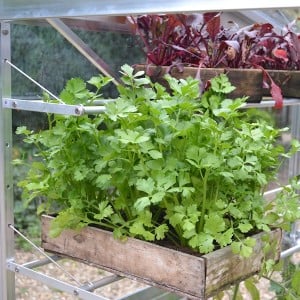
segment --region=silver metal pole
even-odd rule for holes
[[[15,299],[15,274],[7,269],[6,264],[7,260],[14,256],[14,232],[8,229],[8,224],[13,224],[13,189],[12,174],[11,159],[12,137],[12,131],[11,110],[3,108],[1,100],[0,107],[0,244],[0,300],[11,300]],[[4,63],[4,58],[10,58],[10,27],[8,23],[2,22],[0,24],[0,56],[1,60],[0,65],[0,97],[10,97],[11,89],[11,78],[10,67]]]

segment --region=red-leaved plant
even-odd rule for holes
[[[188,14],[143,15],[132,19],[135,32],[141,37],[148,64],[172,67],[176,66],[179,70],[185,66],[194,66],[206,68],[260,68],[263,72],[263,86],[269,88],[278,109],[282,106],[282,95],[281,90],[271,78],[266,70],[300,70],[300,34],[295,32],[295,21],[291,22],[278,33],[270,23],[255,24],[241,28],[234,22],[230,22],[228,27],[221,26],[220,13]]]

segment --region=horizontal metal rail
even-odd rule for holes
[[[7,260],[7,269],[9,270],[26,276],[43,283],[53,288],[58,289],[63,292],[66,292],[75,296],[77,296],[82,299],[93,300],[108,300],[108,299],[81,288],[52,277],[24,266],[16,263],[14,260]]]
[[[208,1],[200,0],[191,0],[187,1],[177,0],[150,0],[146,1],[136,0],[84,0],[86,1],[78,0],[69,1],[55,0],[50,1],[34,0],[28,0],[24,1],[16,0],[1,0],[0,19],[8,20],[23,19],[38,19],[50,17],[64,17],[85,16],[108,15],[124,15],[152,13],[174,13],[193,12],[216,11],[234,11],[264,9],[289,8],[299,7],[299,0],[271,0],[263,0],[257,1],[245,0],[237,2],[233,1],[228,1],[212,0]]]
[[[85,106],[81,105],[72,105],[57,103],[51,103],[45,102],[41,100],[30,100],[10,98],[3,98],[2,103],[3,107],[11,109],[29,111],[67,115],[81,116],[85,114],[97,114],[105,112],[105,103],[117,101],[113,99],[109,99],[97,100],[92,104],[100,104],[98,105]],[[259,103],[247,103],[244,108],[261,108],[274,107],[275,103],[273,100],[266,100]],[[300,105],[300,99],[285,99],[283,105],[286,106],[291,106]]]
[[[105,112],[105,106],[102,105],[98,106],[94,106],[72,105],[56,103],[50,103],[39,100],[27,100],[8,98],[3,98],[2,103],[3,107],[18,110],[32,111],[36,112],[51,113],[67,115],[81,116],[85,114],[97,114]]]
[[[296,245],[288,249],[281,252],[280,258],[282,259],[290,256],[300,251],[300,244],[299,244],[297,245]]]
[[[48,264],[52,262],[50,261],[57,261],[61,259],[62,259],[62,257],[57,255],[53,255],[52,257],[51,255],[51,259],[45,258],[44,259],[40,259],[25,263],[21,266],[23,266],[27,268],[32,269],[40,267]]]

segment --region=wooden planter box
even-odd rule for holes
[[[300,98],[300,71],[296,71],[274,70],[268,70],[269,75],[270,75],[276,84],[280,87],[282,91],[282,95],[287,98]],[[263,89],[263,95],[266,96],[270,96],[270,93],[268,89]]]
[[[247,102],[252,103],[260,102],[264,96],[271,97],[269,89],[263,88],[263,72],[259,69],[244,69],[202,68],[200,70],[200,79],[204,84],[212,78],[222,73],[227,74],[232,85],[237,88],[232,92],[228,96],[234,98],[248,96]],[[277,85],[281,88],[283,96],[287,98],[300,98],[300,71],[266,70]],[[135,70],[142,70],[146,72],[146,74],[150,76],[153,81],[157,81],[165,85],[165,83],[162,77],[168,71],[168,67],[139,65],[135,65]],[[180,79],[189,76],[195,78],[199,68],[191,67],[185,67],[181,73],[176,67],[171,69],[170,74],[174,77]]]
[[[50,238],[49,233],[49,226],[53,217],[47,216],[42,216],[42,246],[46,251],[71,257],[123,276],[185,296],[191,299],[205,299],[232,284],[240,281],[258,272],[261,268],[261,264],[263,259],[261,234],[254,235],[257,241],[252,257],[246,259],[232,253],[229,246],[206,255],[192,255],[129,237],[125,242],[114,239],[111,232],[92,227],[87,227],[80,231],[65,230],[58,238]],[[270,233],[271,239],[276,244],[269,258],[279,260],[281,247],[282,234],[281,230],[275,230]]]
[[[234,69],[212,68],[200,68],[200,79],[204,85],[211,79],[216,76],[223,73],[227,75],[232,85],[236,87],[236,88],[233,92],[229,94],[229,97],[236,98],[245,96],[249,96],[247,102],[256,103],[262,101],[263,91],[263,84],[262,86],[263,75],[261,70],[253,69]],[[143,70],[153,81],[157,81],[164,85],[167,83],[162,78],[168,71],[169,67],[139,65],[134,66],[136,71]],[[169,74],[178,79],[183,78],[190,76],[194,78],[196,77],[198,72],[199,72],[198,68],[192,67],[184,67],[182,73],[176,68],[172,68]]]

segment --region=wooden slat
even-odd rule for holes
[[[267,70],[268,73],[272,78],[277,85],[281,88],[283,96],[289,98],[300,98],[300,71],[278,70]],[[263,89],[263,91],[264,95],[269,96],[270,96],[270,91],[267,89]]]
[[[217,292],[222,290],[230,285],[241,281],[260,271],[264,257],[263,248],[264,246],[261,237],[267,233],[261,233],[253,236],[256,240],[256,244],[253,250],[253,255],[249,258],[243,258],[238,255],[233,255],[230,247],[226,247],[208,254],[204,256],[207,260],[206,295],[211,296]],[[275,244],[273,250],[267,254],[266,258],[278,261],[280,257],[282,234],[281,230],[277,229],[269,233],[270,235],[270,241]]]
[[[189,67],[185,67],[180,71],[175,67],[170,70],[169,71],[169,67],[160,66],[156,66],[136,65],[134,70],[143,70],[146,74],[150,76],[153,81],[157,81],[163,84],[162,76],[167,72],[177,79],[184,78],[190,76],[194,78],[200,78],[203,84],[206,85],[209,80],[218,75],[223,73],[227,75],[232,85],[236,87],[234,91],[227,96],[231,98],[235,98],[247,96],[248,97],[247,102],[252,103],[256,103],[262,101],[263,89],[263,84],[262,80],[263,78],[262,71],[257,69],[236,69],[214,68],[205,68]]]
[[[114,239],[111,233],[97,228],[88,227],[79,232],[68,230],[64,231],[58,238],[51,239],[48,235],[51,217],[43,216],[42,221],[42,246],[45,250],[82,260],[105,269],[114,273],[139,280],[147,284],[154,285],[170,291],[189,296],[192,299],[204,299],[205,273],[205,261],[202,257],[197,257],[132,238],[129,238],[124,242]]]

